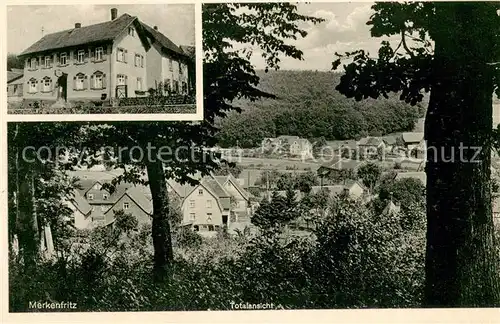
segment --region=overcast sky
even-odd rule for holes
[[[302,3],[298,5],[300,13],[325,19],[325,22],[315,25],[305,25],[304,28],[309,33],[306,37],[293,42],[294,45],[304,52],[304,60],[300,61],[286,58],[282,60],[281,69],[290,70],[298,69],[315,70],[330,70],[332,61],[337,57],[333,56],[335,52],[343,53],[349,51],[360,49],[367,50],[371,55],[376,55],[382,38],[371,38],[369,28],[366,24],[373,12],[371,9],[372,3],[362,2],[354,3],[347,2],[343,3]],[[255,56],[253,59],[254,64],[259,68],[263,68],[265,65],[260,57]]]
[[[80,22],[84,26],[99,23],[110,20],[110,10],[113,6],[118,9],[118,16],[124,13],[136,16],[142,21],[151,26],[157,25],[159,30],[167,36],[175,43],[179,45],[195,45],[195,22],[194,5],[188,4],[152,5],[118,5],[89,5],[67,6],[53,5],[49,6],[27,5],[7,6],[7,49],[9,53],[20,53],[42,37],[42,26],[45,34],[52,33],[73,28],[75,23]]]

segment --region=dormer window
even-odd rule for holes
[[[135,36],[135,31],[133,27],[129,27],[128,30],[128,34],[133,37]]]
[[[124,202],[123,204],[123,208],[124,210],[128,210],[129,208],[130,207],[128,202]]]

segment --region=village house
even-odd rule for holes
[[[7,98],[8,102],[16,102],[22,100],[24,79],[23,76],[24,71],[20,69],[12,69],[9,71],[7,71]]]
[[[344,177],[348,174],[351,178],[355,178],[357,172],[360,167],[367,163],[365,160],[359,160],[343,159],[342,157],[336,156],[326,163],[325,163],[318,168],[317,173],[320,178],[335,178]]]
[[[46,35],[22,52],[19,57],[25,62],[24,75],[23,98],[28,99],[51,101],[104,101],[119,98],[138,97],[147,95],[150,88],[156,88],[161,85],[167,93],[189,94],[191,81],[187,78],[193,73],[187,69],[193,66],[191,57],[171,41],[155,27],[151,27],[126,13],[118,17],[117,9],[112,8],[110,21],[83,27],[80,23],[75,23],[74,28]]]
[[[370,137],[365,137],[361,139],[357,142],[358,149],[361,156],[370,157],[377,157],[384,153],[386,149],[386,144],[383,139],[378,137],[374,137],[368,136]]]
[[[416,132],[406,132],[401,135],[403,144],[405,149],[407,153],[407,157],[420,158],[424,156],[426,148],[424,137],[424,133]]]
[[[418,180],[419,180],[425,187],[427,178],[426,177],[426,173],[424,172],[398,172],[395,176],[394,180],[396,181],[399,180],[409,178],[417,179]]]
[[[311,194],[317,194],[325,190],[331,198],[343,195],[347,196],[351,199],[356,200],[361,198],[365,195],[366,191],[365,187],[358,182],[353,180],[349,180],[344,184],[335,185],[319,186],[315,186],[311,187]]]

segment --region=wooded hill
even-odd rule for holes
[[[284,135],[294,135],[306,138],[316,138],[323,137],[327,140],[351,139],[369,135],[379,136],[391,133],[412,130],[415,122],[423,113],[425,109],[425,104],[412,106],[401,101],[397,95],[388,98],[368,99],[357,102],[353,99],[348,99],[334,89],[339,82],[341,74],[330,72],[308,71],[256,71],[261,79],[258,88],[264,91],[276,95],[277,99],[264,99],[254,102],[241,100],[236,104],[243,109],[243,113],[232,113],[226,118],[219,121],[220,131],[218,136],[219,144],[224,147],[234,146],[238,144],[243,147],[253,147],[258,146],[263,138]]]

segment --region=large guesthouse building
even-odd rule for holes
[[[61,100],[68,101],[104,101],[116,98],[125,98],[147,96],[150,89],[160,89],[165,94],[188,94],[194,89],[193,80],[188,80],[193,75],[194,61],[192,55],[175,44],[155,27],[150,27],[137,18],[125,13],[118,17],[117,9],[113,8],[111,12],[111,19],[107,22],[86,26],[76,23],[74,28],[46,35],[19,55],[25,61],[24,74],[23,99],[53,101]]]

